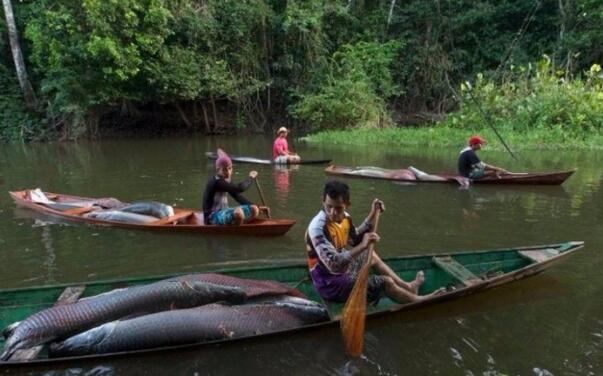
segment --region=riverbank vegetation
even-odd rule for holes
[[[470,134],[480,134],[490,140],[493,148],[504,148],[495,133],[499,132],[503,139],[517,149],[543,149],[574,148],[603,149],[603,77],[600,66],[595,64],[586,72],[583,78],[573,78],[565,72],[552,66],[550,58],[546,57],[534,66],[520,67],[512,66],[501,85],[479,73],[475,80],[462,83],[456,93],[459,99],[459,110],[450,113],[441,121],[427,127],[393,127],[378,129],[362,127],[351,130],[323,131],[304,138],[310,142],[328,144],[359,144],[424,145],[438,146],[447,145],[462,146]]]
[[[466,134],[468,129],[479,129],[479,114],[468,103],[468,90],[460,91],[461,84],[470,80],[475,99],[509,137],[529,129],[530,137],[547,136],[563,129],[563,135],[591,143],[592,124],[600,124],[600,109],[592,98],[585,102],[579,90],[592,94],[596,73],[590,68],[603,60],[603,4],[596,0],[561,0],[553,3],[534,0],[435,1],[359,0],[178,0],[125,0],[117,2],[94,0],[34,0],[26,2],[4,0],[0,33],[0,140],[74,139],[82,136],[95,137],[110,130],[220,133],[240,131],[263,132],[285,125],[297,131],[319,131],[365,127],[379,128],[444,120],[434,128],[443,140],[453,133]],[[550,85],[557,85],[559,80],[573,88],[557,96],[545,96],[546,86],[532,98],[524,96],[533,89],[531,81],[539,72],[535,64],[547,53]],[[390,132],[434,132],[428,129],[386,130]],[[19,70],[14,67],[18,50],[24,56]],[[571,114],[567,106],[579,106],[578,115]]]

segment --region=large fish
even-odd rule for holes
[[[245,291],[247,298],[251,298],[267,296],[289,295],[303,298],[307,297],[296,289],[275,281],[247,279],[220,274],[212,273],[203,273],[201,274],[191,274],[175,277],[168,280],[183,281],[188,281],[205,282],[225,286],[239,287]]]
[[[124,212],[120,210],[100,210],[96,211],[92,211],[83,215],[87,218],[97,219],[99,220],[119,222],[123,223],[142,224],[146,224],[154,222],[158,220],[157,218],[149,215],[138,214],[134,213]]]
[[[133,213],[151,216],[159,218],[169,217],[174,215],[174,210],[172,206],[167,205],[163,203],[152,201],[146,201],[142,202],[136,202],[127,206],[123,207],[119,209],[120,211]]]
[[[165,310],[188,308],[221,301],[240,303],[246,301],[246,293],[239,287],[214,284],[202,281],[166,280],[142,286],[137,286],[81,300],[76,303],[52,307],[31,315],[17,326],[5,343],[4,351],[0,356],[0,360],[7,360],[16,350],[34,346],[57,339],[63,339],[107,322],[134,315],[157,312]]]
[[[194,308],[161,312],[128,320],[111,322],[72,337],[62,342],[51,345],[50,356],[74,356],[118,352],[195,343],[214,340],[243,337],[296,328],[301,326],[329,320],[328,312],[322,305],[305,299],[288,297],[279,301],[230,306],[215,304]]]

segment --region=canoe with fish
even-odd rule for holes
[[[469,179],[454,173],[439,173],[431,174],[412,167],[405,169],[386,169],[372,166],[360,167],[350,167],[330,165],[324,170],[327,175],[372,179],[379,179],[410,183],[446,183],[459,184],[463,186],[474,184],[513,185],[559,185],[566,181],[576,170],[548,172],[536,172],[514,173],[502,174],[484,177],[479,179]]]
[[[0,362],[0,370],[33,366],[54,366],[110,357],[136,357],[164,352],[197,349],[196,353],[210,347],[249,342],[277,336],[293,341],[295,333],[326,329],[337,333],[343,303],[323,302],[314,289],[305,262],[292,262],[278,265],[238,268],[212,269],[200,274],[122,279],[118,280],[0,290],[0,324],[7,339],[0,339],[4,361]],[[425,272],[426,280],[418,293],[425,295],[444,287],[446,292],[416,302],[400,304],[385,298],[367,308],[367,318],[389,315],[455,299],[535,275],[560,262],[584,246],[580,240],[565,243],[491,250],[434,253],[383,259],[402,279],[411,279],[420,269]],[[165,293],[194,294],[204,289],[194,287],[199,283],[211,284],[204,291],[207,296],[197,299],[206,305],[191,307],[178,303],[166,311],[142,298],[149,295],[155,301]],[[143,301],[143,311],[153,307],[154,312],[142,312],[132,307],[132,300]],[[68,322],[79,327],[64,329],[59,324]],[[163,308],[170,299],[162,297],[159,301]],[[179,282],[181,286],[161,284]]]
[[[269,236],[284,235],[297,221],[290,219],[256,218],[251,222],[238,225],[209,225],[204,223],[202,212],[191,209],[175,208],[161,203],[153,202],[126,203],[114,198],[93,198],[41,191],[40,189],[29,189],[8,192],[17,205],[46,215],[71,221],[85,222],[97,225],[101,225],[135,229],[182,232],[192,232],[206,234]]]

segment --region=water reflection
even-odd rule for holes
[[[299,169],[301,165],[274,165],[272,172],[273,182],[276,193],[276,198],[282,206],[287,203],[291,184],[291,176],[295,170]]]
[[[472,186],[469,190],[459,190],[457,186],[429,184],[399,185],[385,181],[346,179],[352,190],[351,216],[361,222],[373,197],[383,198],[388,208],[381,219],[379,251],[386,257],[442,251],[473,250],[574,240],[587,241],[584,250],[542,275],[471,297],[417,311],[368,322],[364,358],[350,363],[344,353],[338,328],[216,348],[206,351],[192,350],[175,353],[74,364],[56,374],[105,372],[109,374],[277,374],[296,375],[319,374],[400,374],[404,375],[495,374],[598,374],[603,367],[603,275],[599,272],[603,265],[603,152],[523,152],[524,170],[560,170],[580,165],[580,169],[561,187]],[[60,282],[72,282],[190,272],[218,268],[273,265],[304,260],[303,237],[307,224],[320,207],[321,189],[326,178],[322,166],[256,167],[263,179],[262,189],[275,217],[295,218],[298,222],[285,237],[261,238],[203,236],[192,234],[166,234],[73,224],[66,226],[48,225],[48,219],[26,210],[16,209],[7,194],[0,195],[0,287],[9,288]],[[6,191],[39,186],[47,190],[94,197],[113,196],[128,201],[146,198],[187,207],[200,207],[202,185],[215,170],[203,154],[221,145],[234,154],[265,156],[270,149],[272,138],[236,137],[104,141],[99,143],[6,145],[0,150],[0,173]],[[429,171],[454,170],[458,148],[415,148],[315,146],[299,143],[296,152],[314,158],[332,158],[338,164],[352,166],[372,165],[388,168],[413,165]],[[513,167],[513,162],[504,152],[484,151],[483,157],[494,164]],[[236,178],[244,177],[252,166],[238,166]],[[31,228],[36,219],[43,221],[44,226]]]

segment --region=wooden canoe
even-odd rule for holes
[[[276,164],[273,160],[256,158],[252,157],[242,156],[229,155],[232,161],[238,163],[258,164],[267,165],[271,165]],[[316,159],[312,160],[308,159],[303,159],[297,163],[287,163],[290,164],[327,164],[331,162],[331,159]],[[206,152],[207,159],[213,160],[217,160],[217,154],[213,152]]]
[[[45,192],[46,196],[60,205],[52,207],[31,201],[28,194],[30,190],[8,192],[19,207],[24,207],[46,215],[72,221],[86,222],[98,225],[112,226],[125,228],[171,231],[193,232],[205,234],[219,234],[255,236],[273,236],[285,234],[297,221],[290,219],[266,219],[258,218],[252,222],[240,225],[207,225],[199,223],[203,213],[190,209],[174,208],[174,216],[158,220],[155,222],[142,224],[136,223],[127,223],[88,218],[84,216],[89,210],[85,207],[78,209],[77,205],[84,203],[94,203],[100,199]],[[72,209],[60,210],[69,207],[72,202],[76,206]],[[61,209],[56,208],[62,205]]]
[[[330,165],[325,169],[325,173],[329,175],[373,179],[378,179],[412,183],[445,183],[462,184],[463,179],[468,181],[472,184],[488,184],[511,185],[560,185],[576,171],[574,170],[555,172],[541,172],[519,173],[507,175],[501,175],[499,178],[495,177],[487,177],[475,180],[470,180],[453,173],[448,173],[428,174],[432,178],[424,180],[408,178],[400,172],[408,170],[393,170],[370,167],[361,167],[353,168],[341,166]]]
[[[419,270],[425,271],[426,281],[422,286],[419,294],[426,294],[444,286],[448,290],[443,294],[413,303],[398,304],[384,297],[376,306],[367,307],[368,319],[409,310],[458,298],[540,273],[583,247],[584,243],[578,240],[566,243],[495,250],[469,251],[398,257],[384,259],[401,278],[411,280]],[[174,275],[74,284],[68,284],[27,288],[0,290],[0,326],[4,327],[58,303],[57,299],[73,295],[73,290],[85,297],[124,287],[149,283]],[[171,351],[185,351],[192,348],[200,350],[227,344],[244,343],[272,336],[285,336],[289,341],[295,333],[330,327],[337,329],[343,304],[327,304],[331,320],[290,330],[232,339],[185,345],[108,354],[66,358],[45,358],[44,350],[34,359],[12,359],[0,364],[0,369],[33,365],[48,366],[79,361],[129,356],[134,357],[146,354]],[[275,280],[297,288],[309,298],[321,302],[320,296],[314,291],[305,262],[257,267],[226,269],[209,268],[205,270],[244,278]],[[0,339],[0,351],[4,346],[4,339]]]

